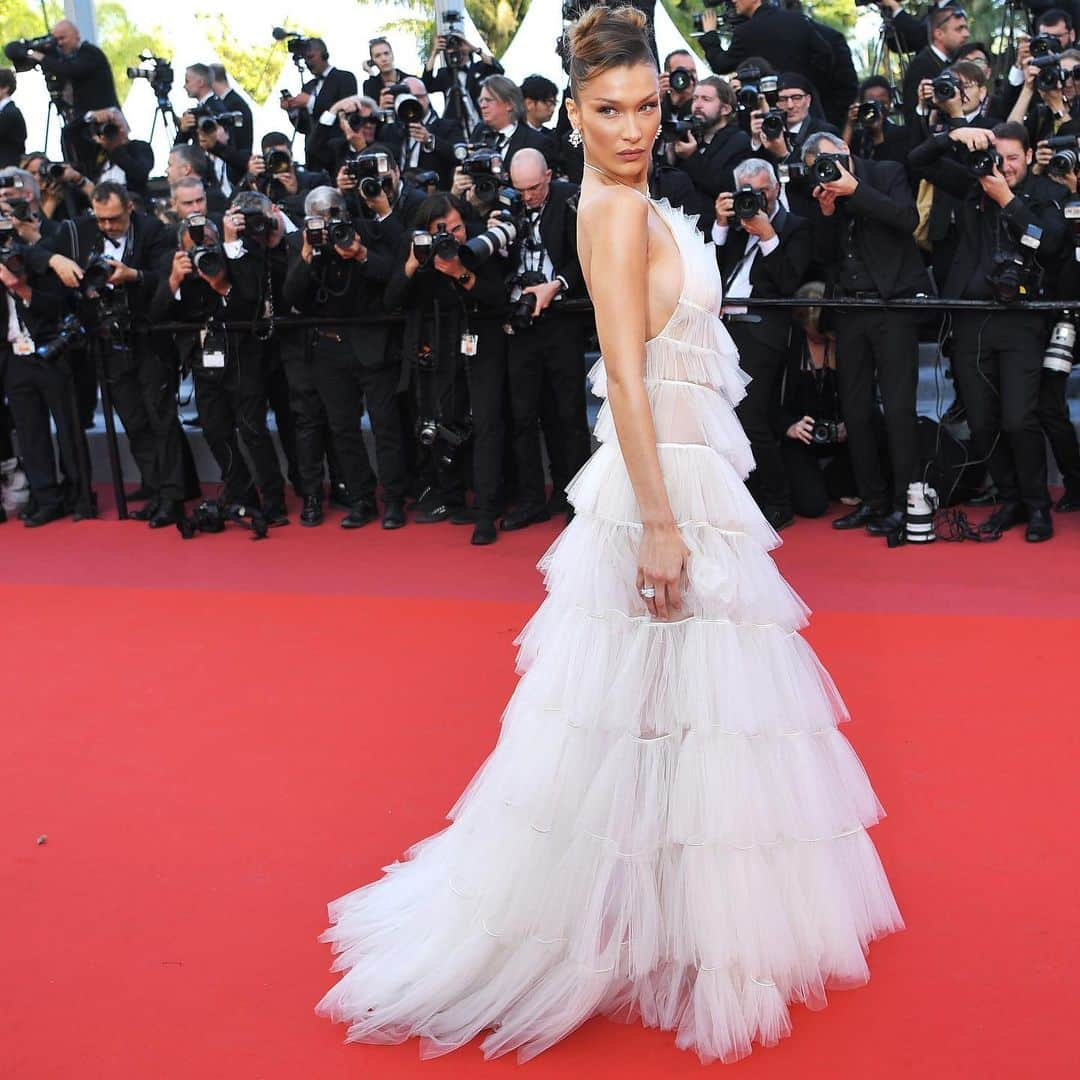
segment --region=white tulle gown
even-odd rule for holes
[[[647,344],[646,380],[670,504],[691,553],[683,618],[669,623],[651,620],[635,587],[641,519],[606,403],[595,431],[602,444],[567,489],[577,515],[540,561],[548,596],[518,638],[520,681],[505,711],[498,744],[450,812],[451,826],[416,845],[379,880],[329,904],[334,970],[346,972],[317,1005],[317,1012],[349,1024],[346,1040],[383,1043],[419,1036],[424,1057],[454,1050],[486,1030],[483,1052],[532,1058],[597,1013],[674,1030],[678,1047],[696,1050],[703,1061],[733,1061],[790,1033],[789,1001],[821,1009],[828,989],[865,984],[869,942],[904,926],[868,829],[885,814],[839,725],[848,715],[831,679],[799,633],[809,611],[780,576],[767,552],[780,542],[743,486],[753,458],[732,408],[745,393],[736,349],[718,316],[722,288],[713,253],[687,217],[663,201],[651,203],[679,244],[683,265],[682,295],[666,327]],[[606,389],[602,362],[590,375],[598,396]]]

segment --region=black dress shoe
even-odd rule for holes
[[[419,524],[439,523],[450,519],[452,515],[462,510],[460,506],[444,503],[434,503],[418,509],[414,516],[415,522]]]
[[[790,509],[773,507],[767,509],[763,512],[766,519],[769,524],[777,533],[795,522],[795,515]]]
[[[1063,513],[1074,512],[1080,510],[1080,493],[1071,493],[1067,490],[1058,501],[1054,508],[1056,512]]]
[[[354,529],[362,527],[378,517],[376,505],[372,502],[362,501],[353,506],[341,521],[341,527],[347,529]]]
[[[1048,508],[1039,507],[1031,510],[1025,535],[1025,541],[1035,543],[1051,539],[1054,532],[1051,514]]]
[[[307,527],[312,527],[320,525],[324,519],[322,499],[320,495],[309,495],[304,497],[304,504],[299,516],[300,525]]]
[[[330,490],[329,501],[330,505],[339,507],[347,510],[351,510],[352,506],[345,484],[330,484]]]
[[[493,544],[497,538],[497,532],[494,519],[487,517],[482,517],[477,520],[471,539],[471,544],[475,546],[483,546]]]
[[[129,512],[129,517],[135,520],[142,521],[149,521],[153,516],[157,509],[159,501],[155,496],[142,507],[136,510]]]
[[[976,530],[980,536],[990,539],[997,539],[1007,530],[1024,521],[1027,515],[1023,506],[1017,502],[1009,502],[1001,505],[998,510],[979,526]]]
[[[262,515],[268,527],[279,527],[288,525],[290,521],[285,503],[272,501],[263,503]]]
[[[906,522],[906,514],[904,510],[895,510],[879,515],[867,524],[866,530],[869,534],[877,536],[885,536],[897,534],[904,530]]]
[[[382,528],[386,530],[394,530],[405,526],[406,520],[403,501],[397,500],[385,503],[382,521]]]
[[[29,514],[23,520],[24,527],[31,528],[42,526],[65,517],[66,512],[62,504],[47,508],[40,508]]]
[[[525,506],[518,508],[502,517],[499,528],[504,531],[515,531],[536,523],[548,522],[552,516],[546,506],[533,507]]]
[[[882,512],[867,502],[861,502],[854,510],[832,521],[832,528],[840,530],[848,530],[866,527],[871,521],[880,516]]]
[[[183,515],[183,503],[168,500],[160,500],[153,514],[148,521],[148,526],[152,529],[156,529],[174,525],[178,522]]]

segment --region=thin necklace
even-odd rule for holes
[[[647,184],[645,190],[640,189],[621,180],[587,161],[583,161],[584,166],[605,177],[617,184],[624,186],[636,191],[640,194],[647,198],[651,197],[649,194]]]

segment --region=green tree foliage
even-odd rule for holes
[[[253,36],[238,37],[225,14],[200,11],[195,14],[196,20],[204,29],[213,57],[224,65],[232,81],[241,87],[257,104],[263,104],[275,88],[290,55],[282,42],[275,41],[258,26]],[[310,36],[318,32],[297,25],[291,21],[284,21],[285,29],[298,31]]]
[[[152,31],[141,30],[132,22],[123,5],[115,0],[105,0],[96,5],[97,25],[100,44],[110,63],[119,97],[124,98],[131,82],[126,75],[126,67],[136,65],[138,54],[145,49],[159,55],[168,55],[163,32],[156,28]],[[47,26],[39,5],[34,5],[25,0],[0,0],[0,25],[4,41],[20,38],[38,36],[46,32],[48,28],[64,17],[63,5],[55,0],[48,0],[46,7]]]
[[[465,0],[465,6],[488,48],[498,57],[508,46],[527,11],[531,0]],[[434,3],[430,0],[396,0],[398,6],[409,10],[409,15],[388,22],[382,29],[407,34],[415,39],[419,54],[426,60],[434,33]],[[538,0],[544,3],[560,3],[562,0]]]

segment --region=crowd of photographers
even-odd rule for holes
[[[301,498],[300,524],[322,524],[328,501],[343,508],[342,527],[447,522],[471,526],[474,545],[569,511],[562,491],[590,452],[584,373],[591,326],[576,248],[576,201],[583,165],[553,81],[532,75],[519,86],[459,29],[437,37],[419,76],[400,71],[387,38],[370,41],[364,82],[333,64],[325,41],[275,30],[305,77],[300,92],[281,91],[282,129],[255,140],[250,111],[219,65],[191,64],[182,79],[192,106],[178,117],[168,104],[174,73],[166,61],[145,55],[128,75],[149,80],[175,141],[159,181],[150,145],[132,138],[103,55],[63,21],[46,37],[5,47],[17,70],[41,69],[65,120],[63,163],[26,150],[13,73],[0,70],[0,289],[5,311],[0,480],[24,471],[30,494],[20,514],[27,526],[96,514],[85,434],[100,398],[120,419],[141,478],[132,515],[158,527],[219,531],[230,519],[260,530],[288,523],[287,485]],[[1075,323],[1029,310],[964,309],[963,301],[1080,298],[1075,207],[1080,107],[1073,17],[1057,7],[1039,12],[995,83],[995,57],[971,36],[965,12],[953,3],[933,7],[922,21],[881,0],[884,44],[906,62],[901,88],[879,75],[858,84],[844,38],[787,4],[710,4],[696,17],[705,54],[720,76],[700,77],[692,54],[680,50],[662,59],[662,127],[654,149],[651,191],[692,213],[715,248],[725,288],[724,318],[752,380],[738,413],[758,462],[749,485],[773,527],[824,514],[831,499],[849,504],[833,527],[912,539],[911,490],[932,474],[943,497],[996,503],[976,535],[992,540],[1022,521],[1031,542],[1052,536],[1046,439],[1066,482],[1058,511],[1080,508],[1080,452],[1066,402]],[[969,468],[929,466],[916,410],[919,342],[941,341],[956,389],[949,419],[967,419]],[[190,372],[199,425],[221,473],[221,495],[203,501],[176,397]],[[958,302],[945,319],[916,307],[931,296]],[[795,296],[805,303],[793,310],[753,302]],[[361,422],[366,412],[375,454],[372,462]],[[851,302],[822,309],[823,296]]]

